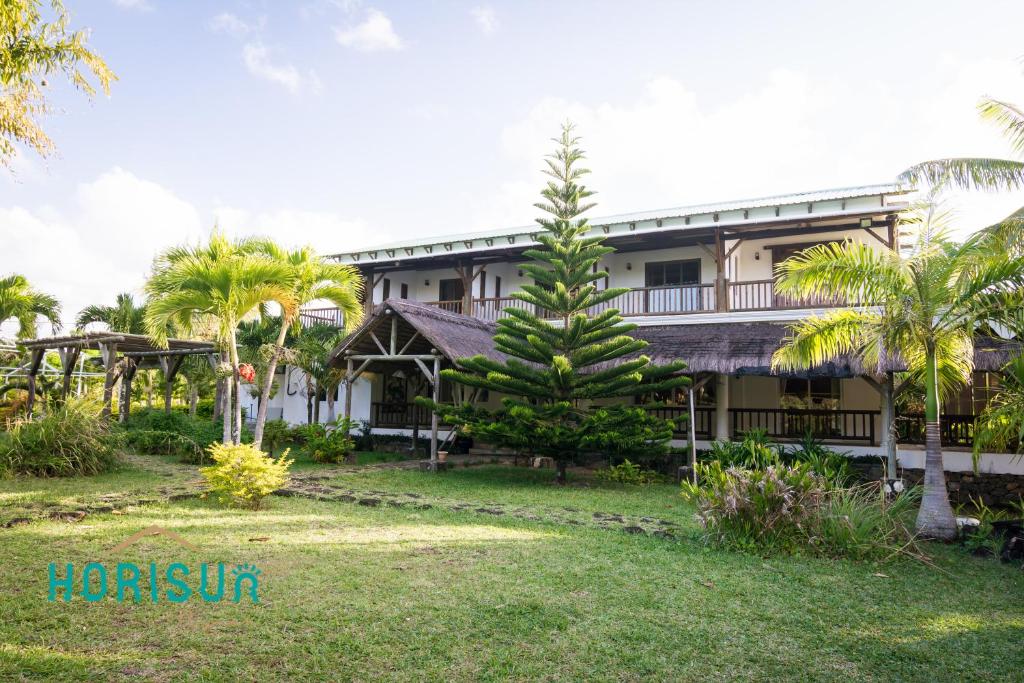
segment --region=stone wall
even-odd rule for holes
[[[987,506],[1005,506],[1018,503],[1024,495],[1024,475],[999,474],[964,472],[946,472],[946,480],[951,502],[955,505],[970,503],[971,499],[980,500]],[[852,466],[863,480],[878,480],[885,476],[885,466],[877,459],[854,460]],[[924,471],[920,469],[900,469],[900,475],[909,485],[918,485],[923,481]]]

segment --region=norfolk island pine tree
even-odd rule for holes
[[[603,236],[586,237],[590,227],[583,214],[595,205],[585,201],[594,193],[577,182],[590,171],[576,166],[585,157],[569,123],[565,125],[543,172],[552,178],[541,193],[544,200],[534,205],[550,215],[536,220],[544,230],[536,237],[541,246],[523,252],[532,261],[520,267],[533,283],[510,295],[528,306],[505,308],[494,336],[494,348],[510,357],[503,362],[480,355],[458,361],[459,369],[442,370],[442,376],[453,383],[504,394],[502,410],[494,411],[471,405],[436,405],[428,399],[417,399],[420,404],[434,408],[464,433],[487,442],[552,457],[558,466],[557,482],[565,483],[566,465],[582,452],[649,453],[665,452],[674,426],[636,406],[598,406],[593,401],[651,394],[689,385],[682,360],[658,366],[640,353],[648,344],[629,335],[638,326],[624,322],[616,309],[603,306],[629,290],[625,288],[598,289],[597,283],[609,275],[594,267],[615,249],[603,245]]]

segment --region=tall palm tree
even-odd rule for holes
[[[236,335],[239,323],[245,316],[273,301],[289,312],[296,306],[290,287],[292,274],[286,267],[254,253],[252,240],[233,241],[215,231],[206,245],[174,247],[157,257],[153,274],[146,284],[147,300],[145,317],[147,330],[156,343],[167,344],[167,326],[172,323],[179,329],[188,334],[198,322],[211,318],[216,321],[216,338],[228,351],[231,380],[225,389],[228,405],[232,405],[230,395],[234,393],[233,416],[225,416],[224,441],[239,443],[241,434],[241,416],[239,358]]]
[[[264,241],[261,246],[263,254],[268,258],[287,267],[292,274],[291,295],[296,304],[294,309],[281,313],[277,340],[269,358],[261,389],[254,432],[254,444],[259,448],[267,415],[270,394],[272,389],[274,374],[282,353],[289,330],[299,335],[299,315],[300,307],[314,301],[326,301],[337,307],[342,313],[346,329],[350,331],[362,321],[362,279],[357,269],[347,265],[326,262],[309,246],[286,251],[270,241]]]
[[[956,526],[946,489],[939,431],[939,399],[969,379],[973,364],[973,336],[977,325],[999,321],[1006,312],[1021,305],[1020,287],[1024,284],[1024,258],[992,254],[993,230],[980,231],[964,244],[953,243],[944,235],[949,216],[931,202],[914,211],[909,219],[918,232],[912,252],[904,258],[892,250],[878,250],[859,242],[817,245],[783,262],[778,268],[778,288],[782,293],[799,297],[824,293],[863,302],[866,308],[836,310],[822,317],[812,317],[792,326],[791,335],[773,357],[773,368],[789,370],[817,365],[845,354],[860,355],[866,368],[880,368],[887,357],[898,356],[925,387],[926,439],[925,487],[916,529],[930,537],[948,539],[956,535]]]
[[[305,329],[298,339],[296,346],[295,364],[306,374],[311,394],[314,398],[314,412],[313,421],[319,422],[319,395],[322,390],[326,393],[327,409],[327,422],[334,422],[335,418],[334,408],[337,389],[345,372],[329,364],[331,351],[346,337],[345,331],[328,324],[316,324]]]
[[[47,320],[54,331],[59,330],[61,326],[60,316],[61,310],[60,304],[55,297],[35,290],[23,275],[13,274],[0,279],[0,324],[12,318],[17,320],[19,328],[16,336],[20,339],[34,338],[37,334],[37,319],[40,315]]]
[[[966,190],[1015,190],[1024,187],[1024,161],[996,158],[945,158],[919,163],[905,170],[897,179],[901,182],[916,186],[922,185],[940,190],[951,185]],[[1024,112],[1013,104],[987,97],[982,99],[978,106],[979,113],[983,119],[997,125],[1010,142],[1012,151],[1019,157],[1024,154]]]
[[[131,334],[146,334],[145,317],[145,306],[136,303],[132,294],[125,292],[117,295],[114,306],[104,305],[90,305],[80,311],[76,320],[76,325],[81,328],[93,323],[103,323],[107,325],[110,331],[121,332]]]

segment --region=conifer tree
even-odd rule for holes
[[[579,182],[589,171],[577,165],[585,158],[571,124],[565,124],[555,152],[545,158],[549,180],[536,207],[549,215],[536,220],[544,231],[536,237],[541,246],[523,252],[532,261],[520,267],[535,282],[510,295],[529,307],[507,307],[494,337],[495,348],[510,357],[502,363],[481,355],[459,361],[460,368],[441,372],[451,382],[504,394],[503,411],[493,412],[473,406],[436,406],[444,417],[467,434],[487,442],[552,457],[558,465],[558,482],[564,483],[566,465],[581,453],[629,454],[663,452],[672,434],[672,425],[637,407],[597,405],[594,401],[654,393],[686,385],[690,381],[680,373],[687,367],[680,361],[657,367],[641,352],[648,344],[629,335],[637,325],[624,322],[616,309],[605,306],[628,288],[599,289],[597,284],[609,275],[594,267],[614,249],[604,245],[602,236],[587,236],[590,226],[582,215],[595,205],[587,199],[594,194]]]

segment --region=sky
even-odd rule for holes
[[[215,225],[232,235],[258,234],[332,254],[395,240],[528,224],[535,218],[542,160],[563,120],[573,120],[585,148],[597,205],[591,216],[890,181],[913,162],[945,156],[1007,156],[1010,146],[975,111],[984,94],[1024,104],[1024,2],[1016,1],[785,2],[637,1],[486,2],[319,0],[67,0],[74,27],[90,29],[90,44],[119,76],[109,95],[89,100],[55,78],[49,89],[56,110],[44,123],[60,151],[45,160],[24,151],[0,177],[0,273],[18,272],[61,300],[67,325],[84,305],[112,303],[118,291],[140,292],[155,254],[168,246],[203,239]],[[959,232],[966,234],[1024,205],[1024,194],[951,196]],[[0,325],[0,336],[12,336],[11,322]]]

